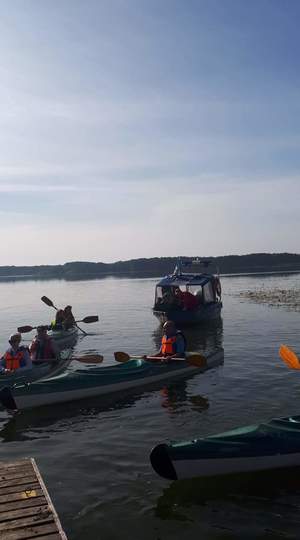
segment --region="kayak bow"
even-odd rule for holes
[[[162,477],[173,480],[212,476],[299,466],[300,462],[300,416],[273,419],[266,423],[239,428],[220,434],[183,442],[157,445],[151,452],[150,459],[153,469]]]

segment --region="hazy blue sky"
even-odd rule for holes
[[[178,255],[214,255],[268,251],[299,252],[300,150],[300,2],[296,0],[84,0],[2,1],[0,27],[0,120],[1,264],[61,263],[72,260],[110,261],[130,258]]]

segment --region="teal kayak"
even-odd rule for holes
[[[105,367],[98,367],[65,372],[58,376],[27,384],[17,384],[11,387],[5,387],[0,390],[0,401],[5,408],[12,409],[23,409],[71,401],[108,394],[159,382],[167,380],[172,380],[203,372],[221,364],[224,358],[224,350],[220,349],[206,357],[206,364],[201,367],[194,366],[184,360],[175,360],[169,363],[153,363],[139,359],[133,359],[123,364]]]
[[[164,444],[159,444],[151,451],[150,460],[153,468],[160,476],[172,480],[184,479],[198,477],[204,477],[289,467],[300,466],[300,416],[273,419],[265,423],[239,428],[220,434],[183,442]]]

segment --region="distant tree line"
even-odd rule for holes
[[[38,279],[49,278],[73,279],[90,278],[106,275],[153,276],[159,277],[173,272],[178,257],[158,257],[156,258],[146,258],[134,259],[126,261],[118,261],[114,263],[75,262],[71,262],[60,265],[22,266],[4,266],[0,267],[0,278],[13,278],[17,279],[29,277]],[[258,254],[238,255],[230,255],[219,257],[182,257],[183,261],[190,262],[197,258],[203,261],[212,261],[212,270],[217,266],[222,274],[279,271],[300,271],[300,254],[281,253],[279,254],[259,253]]]

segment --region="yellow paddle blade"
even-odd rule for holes
[[[121,362],[126,362],[130,360],[130,355],[125,352],[119,351],[115,352],[114,353],[114,357],[116,361]]]
[[[207,362],[206,357],[200,354],[191,354],[187,353],[186,355],[186,359],[188,363],[192,365],[200,368],[203,367],[207,367]]]
[[[281,345],[279,350],[279,354],[281,358],[286,364],[289,368],[297,370],[300,370],[300,363],[299,359],[295,353],[295,352],[285,345]]]

